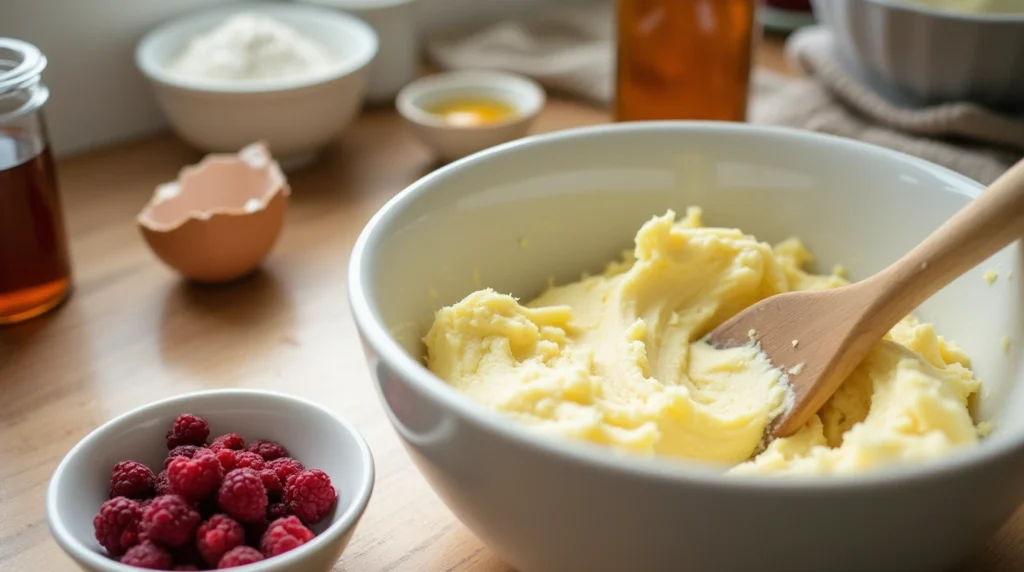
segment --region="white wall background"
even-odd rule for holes
[[[135,68],[133,60],[134,47],[145,32],[164,20],[188,11],[237,0],[0,0],[0,36],[13,37],[35,43],[47,56],[50,64],[43,78],[51,90],[51,99],[46,110],[55,153],[65,155],[139,136],[161,129],[164,123],[144,79]],[[589,0],[419,0],[425,34],[439,29],[478,25],[543,7]]]

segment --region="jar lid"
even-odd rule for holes
[[[27,42],[10,38],[0,38],[0,95],[13,91],[25,89],[38,82],[41,74],[47,64],[46,58],[38,48]]]

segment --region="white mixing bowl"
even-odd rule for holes
[[[150,82],[158,102],[175,132],[192,146],[207,152],[234,152],[257,140],[264,140],[284,168],[296,167],[313,160],[321,149],[339,136],[356,117],[364,101],[369,67],[378,50],[378,39],[373,29],[357,18],[324,7],[280,2],[237,2],[192,13],[160,26],[147,34],[138,45],[135,56],[137,65]],[[185,48],[193,37],[210,31],[229,17],[242,12],[263,14],[279,20],[325,48],[335,58],[331,65],[309,77],[239,81],[193,79],[170,72],[166,68]]]
[[[978,446],[934,462],[886,469],[856,477],[811,479],[725,476],[713,469],[679,461],[626,458],[601,447],[541,436],[477,405],[423,368],[421,340],[436,310],[485,285],[528,299],[544,289],[550,276],[563,283],[598,269],[627,247],[641,223],[671,207],[681,213],[690,204],[704,207],[707,224],[736,226],[772,243],[795,234],[806,241],[825,270],[841,262],[854,279],[872,274],[898,258],[979,192],[979,184],[923,160],[849,140],[798,131],[730,124],[666,122],[616,125],[572,130],[525,139],[476,154],[425,177],[395,197],[372,219],[357,242],[351,261],[349,289],[351,304],[385,408],[420,470],[451,510],[483,541],[520,572],[609,571],[940,570],[957,562],[992,534],[1024,499],[1024,387],[1020,376],[1024,322],[1024,260],[1019,246],[1011,246],[934,296],[917,313],[966,349],[983,384],[977,416],[995,423],[995,432]],[[990,286],[982,275],[988,269],[1001,269],[1001,278]],[[1007,354],[1000,345],[1004,335],[1015,341]]]

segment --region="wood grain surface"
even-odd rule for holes
[[[351,544],[335,569],[351,571],[458,571],[505,572],[509,569],[461,525],[430,490],[402,449],[375,397],[347,304],[345,288],[346,265],[354,239],[373,212],[403,187],[437,166],[429,153],[404,130],[399,117],[390,109],[367,110],[319,164],[290,178],[294,192],[284,234],[261,272],[231,287],[196,287],[183,283],[148,251],[133,221],[157,184],[174,178],[181,166],[197,161],[201,156],[166,133],[60,162],[60,175],[71,241],[75,289],[68,303],[47,316],[14,327],[0,328],[0,572],[56,572],[75,569],[50,536],[44,518],[44,494],[50,475],[64,454],[84,435],[113,416],[154,400],[199,389],[227,387],[275,388],[319,401],[348,417],[366,437],[376,457],[377,480],[373,498]],[[964,570],[981,571],[1024,571],[1024,513],[1020,513]],[[533,130],[539,132],[608,121],[605,111],[557,98],[552,99]],[[786,69],[778,40],[768,40],[759,51],[761,65],[778,70]]]

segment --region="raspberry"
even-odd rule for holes
[[[214,493],[217,489],[223,476],[223,470],[214,452],[207,450],[201,450],[191,459],[183,457],[178,457],[168,466],[167,473],[168,481],[173,492],[191,499],[202,499]]]
[[[263,556],[260,552],[253,548],[248,546],[239,546],[226,553],[217,565],[217,569],[223,569],[246,565],[264,560]]]
[[[287,482],[289,477],[305,469],[302,463],[290,457],[282,457],[266,463],[266,467],[275,471],[282,484]]]
[[[198,549],[203,559],[211,566],[217,565],[224,554],[235,547],[243,545],[245,541],[245,531],[239,523],[222,514],[216,514],[200,526],[196,536]]]
[[[202,448],[195,445],[180,445],[170,450],[164,462],[164,469],[167,469],[170,464],[176,457],[181,456],[191,459],[195,456],[196,452]]]
[[[263,518],[268,502],[266,493],[259,475],[251,469],[243,468],[233,470],[224,477],[218,493],[218,504],[225,513],[242,523],[257,522]]]
[[[193,507],[189,505],[186,499],[178,495],[171,494],[158,497],[144,511],[142,521],[142,529],[149,539],[171,547],[181,546],[190,540],[201,516]]]
[[[134,461],[123,461],[114,465],[109,489],[109,498],[114,498],[120,496],[136,499],[142,499],[152,496],[155,478],[151,469],[145,465]]]
[[[221,448],[219,449],[213,449],[215,454],[222,467],[225,474],[236,468],[236,451],[228,449]]]
[[[239,451],[234,453],[235,461],[235,468],[250,468],[257,472],[262,471],[265,467],[265,461],[259,454],[245,451]]]
[[[190,564],[186,564],[182,565],[177,565],[171,570],[178,571],[197,571],[200,569],[195,566]]]
[[[271,469],[264,469],[258,472],[268,496],[282,495],[284,488],[282,482],[275,471]]]
[[[271,461],[279,458],[288,456],[287,450],[282,446],[275,442],[267,440],[258,439],[251,442],[246,450],[252,452],[259,454],[266,461]]]
[[[166,436],[168,449],[172,449],[181,445],[189,445],[204,446],[209,434],[209,426],[205,419],[188,413],[183,413],[176,418],[170,431],[168,431]]]
[[[314,538],[314,534],[307,528],[294,516],[288,516],[272,522],[260,542],[260,549],[264,556],[268,558],[282,554],[306,543]]]
[[[171,491],[166,470],[162,471],[155,477],[154,490],[156,496],[161,496],[171,494]]]
[[[308,469],[291,476],[288,480],[285,489],[284,499],[289,511],[308,525],[313,525],[324,519],[335,505],[337,498],[337,494],[327,474],[317,469]]]
[[[266,516],[269,521],[271,522],[289,515],[288,514],[287,508],[284,503],[279,502],[268,505]]]
[[[240,450],[244,450],[245,446],[243,438],[239,435],[234,433],[228,433],[218,437],[210,444],[210,448],[215,450],[219,449]]]
[[[147,569],[162,570],[169,570],[173,565],[173,559],[171,555],[168,551],[148,540],[130,548],[120,561],[123,564]]]
[[[142,516],[142,511],[136,501],[123,497],[116,497],[107,501],[101,505],[99,512],[94,518],[93,523],[96,540],[113,556],[119,556],[138,543],[139,526]]]

